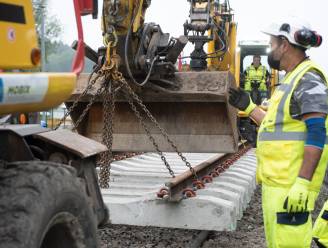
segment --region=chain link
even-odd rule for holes
[[[159,124],[155,118],[150,112],[140,98],[133,90],[123,76],[121,72],[118,71],[118,57],[116,54],[116,47],[111,44],[113,43],[109,41],[107,49],[107,59],[105,65],[99,70],[97,72],[95,77],[93,77],[94,72],[90,75],[87,87],[73,103],[55,129],[57,129],[76,107],[81,100],[92,88],[98,80],[102,77],[102,81],[100,86],[79,117],[74,126],[75,130],[83,120],[100,94],[103,94],[103,121],[102,142],[109,150],[101,154],[98,163],[100,167],[99,181],[102,188],[109,188],[110,168],[111,163],[113,160],[112,148],[113,140],[113,122],[115,110],[115,96],[118,90],[123,89],[123,92],[132,110],[138,119],[145,131],[149,139],[172,177],[176,177],[174,173],[151,133],[145,119],[137,108],[136,103],[156,127],[185,164],[190,170],[193,176],[197,179],[196,172],[183,154],[179,151],[177,147],[163,128]],[[110,56],[111,49],[113,49],[113,54]]]
[[[129,95],[131,95],[132,99],[136,101],[136,102],[146,114],[147,116],[151,121],[157,128],[166,140],[171,146],[185,164],[189,169],[196,180],[198,178],[196,173],[194,169],[191,165],[187,160],[185,156],[180,152],[175,144],[170,138],[166,131],[162,128],[155,118],[150,112],[142,101],[139,97],[133,90],[124,78],[120,72],[116,72],[118,73],[117,77],[127,91]],[[147,132],[149,140],[150,138]],[[137,116],[139,120],[141,119]]]
[[[103,110],[103,123],[102,142],[109,150],[100,155],[99,165],[100,167],[100,172],[99,176],[100,178],[99,183],[100,181],[100,187],[105,188],[109,188],[109,183],[111,163],[113,160],[112,148],[113,140],[113,122],[115,111],[115,99],[116,89],[114,88],[113,81],[110,81],[108,87],[106,87],[104,91]]]
[[[87,86],[84,90],[79,96],[68,109],[64,116],[62,118],[54,129],[55,130],[57,130],[67,118],[77,106],[81,99],[86,96],[89,91],[90,91],[97,81],[101,76],[98,72],[94,78],[92,78],[94,74],[94,70],[89,77]],[[76,128],[76,125],[75,126]]]
[[[150,131],[147,125],[145,120],[142,116],[140,112],[135,105],[133,101],[136,95],[139,101],[140,101],[144,108],[146,108],[138,97],[130,87],[124,78],[122,74],[122,73],[117,70],[113,69],[111,75],[112,79],[122,87],[122,86],[127,89],[129,89],[124,92],[124,95],[128,101],[129,104],[132,110],[138,119],[140,123],[144,129],[148,137],[152,143],[155,149],[172,177],[175,177],[175,175],[169,164],[166,159],[163,153],[159,148],[158,144],[156,142],[155,138],[152,136]],[[104,172],[100,177],[102,179],[100,179],[103,185],[107,186],[108,185],[109,175],[108,177],[109,173]],[[147,109],[148,113],[150,113]]]
[[[116,52],[116,42],[109,41],[107,45],[106,58],[106,62],[103,66],[101,70],[105,76],[106,87],[104,91],[103,108],[103,121],[102,142],[108,149],[107,151],[101,154],[98,163],[100,167],[99,180],[100,187],[105,188],[109,188],[110,172],[111,167],[111,163],[113,160],[112,146],[113,142],[113,122],[115,110],[115,95],[117,91],[122,87],[115,85],[115,72],[118,71],[119,58]]]
[[[155,138],[152,136],[150,131],[146,123],[145,119],[138,110],[134,103],[132,98],[127,95],[129,94],[125,94],[126,97],[131,108],[135,115],[138,119],[140,123],[144,129],[148,137],[152,143],[158,154],[172,177],[176,177],[174,173],[162,152],[159,148],[158,144],[156,142]]]
[[[85,117],[88,113],[91,107],[94,103],[98,97],[104,90],[106,86],[105,82],[103,81],[102,85],[99,87],[95,94],[91,99],[82,113],[79,117],[74,126],[73,130],[76,130],[80,124],[84,119]]]

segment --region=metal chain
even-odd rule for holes
[[[112,148],[113,140],[113,122],[115,111],[115,94],[116,92],[113,86],[113,81],[108,80],[108,84],[104,91],[103,110],[103,123],[102,142],[109,150],[100,155],[99,165],[100,167],[99,179],[100,187],[105,188],[109,188],[109,183],[111,163],[113,160]]]
[[[96,76],[92,79],[94,72],[89,76],[87,87],[84,90],[79,96],[68,109],[64,116],[63,117],[59,122],[55,128],[53,129],[56,130],[57,130],[66,119],[72,112],[77,106],[81,99],[90,91],[97,81],[101,76],[100,74],[96,74]]]
[[[104,90],[106,86],[106,83],[103,81],[102,85],[100,86],[95,94],[91,99],[84,110],[83,111],[74,125],[73,131],[74,130],[78,129],[77,128],[83,120],[84,119],[86,115],[89,111],[92,105],[93,105],[97,98]]]
[[[103,118],[104,123],[102,140],[109,150],[103,154],[102,153],[98,162],[100,166],[100,172],[99,176],[100,186],[103,188],[109,188],[110,170],[110,165],[113,159],[112,154],[113,132],[113,121],[115,109],[115,94],[118,90],[122,88],[122,80],[125,81],[122,75],[116,68],[112,66],[107,68],[108,77],[112,80],[111,85],[110,96],[108,96],[107,87],[105,90],[104,107],[103,112],[104,116]],[[148,136],[169,172],[172,177],[176,177],[174,173],[162,152],[159,148],[154,138],[151,134],[147,126],[145,121],[138,110],[133,102],[133,99],[129,95],[127,91],[125,95],[131,108],[146,132]],[[114,81],[119,85],[115,88],[113,87]]]
[[[132,89],[124,79],[125,82],[124,85],[133,98],[146,114],[150,120],[151,120],[161,133],[166,139],[166,140],[171,146],[185,164],[189,169],[195,178],[197,178],[197,175],[194,169],[191,165],[187,160],[185,156],[180,152],[175,144],[170,138],[166,131],[161,127],[155,118],[150,112],[139,97]]]
[[[136,101],[136,102],[146,114],[147,116],[154,124],[160,131],[162,135],[166,138],[166,140],[171,146],[185,164],[190,170],[193,175],[195,179],[197,179],[197,175],[194,169],[191,165],[187,160],[185,156],[180,152],[175,144],[170,138],[168,134],[166,132],[159,124],[155,118],[150,112],[139,97],[133,90],[124,78],[120,72],[116,71],[116,75],[115,77],[124,87],[127,91],[127,92],[131,97],[132,99]],[[150,138],[148,134],[147,132],[148,138]]]
[[[152,136],[150,131],[149,128],[148,129],[144,116],[143,118],[140,112],[135,105],[132,98],[125,94],[126,97],[131,108],[135,115],[138,119],[140,123],[143,127],[148,137],[152,143],[158,154],[165,165],[169,172],[172,177],[176,177],[174,173],[162,152],[159,148],[158,144],[156,142],[155,138]]]
[[[100,167],[99,180],[100,187],[105,188],[109,188],[110,172],[111,167],[111,163],[113,160],[112,148],[113,140],[113,121],[115,110],[115,95],[117,91],[122,87],[120,86],[116,88],[115,81],[115,71],[118,71],[119,58],[116,52],[116,42],[109,41],[107,45],[106,58],[106,63],[102,66],[101,72],[105,75],[105,79],[106,85],[104,92],[103,107],[103,123],[102,142],[108,149],[107,151],[101,154],[98,163]]]
[[[146,133],[169,172],[172,177],[176,177],[174,173],[151,133],[146,123],[145,119],[141,114],[134,102],[135,101],[140,107],[155,126],[159,129],[161,134],[165,137],[167,141],[189,169],[195,178],[197,178],[196,173],[191,165],[179,150],[166,132],[159,124],[155,118],[150,112],[139,97],[133,90],[127,82],[118,68],[116,53],[116,46],[109,41],[107,51],[107,62],[97,73],[95,77],[91,80],[94,72],[90,75],[87,87],[73,103],[55,129],[57,129],[76,107],[82,98],[86,95],[101,76],[104,76],[102,83],[74,125],[74,129],[76,129],[82,121],[99,95],[102,93],[104,94],[103,107],[103,123],[102,142],[109,150],[100,155],[100,160],[98,161],[100,168],[99,181],[102,188],[109,188],[110,165],[113,159],[112,153],[113,135],[113,121],[115,109],[115,92],[123,86],[126,89],[124,93],[132,110],[143,127]],[[114,82],[121,85],[115,89]],[[114,49],[112,58],[110,55],[110,50]]]

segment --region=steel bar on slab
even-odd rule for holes
[[[172,202],[176,202],[179,201],[183,199],[182,191],[188,187],[188,186],[192,185],[195,178],[193,174],[190,170],[189,170],[172,179],[168,182],[165,183],[165,185],[168,189],[168,197],[165,199]],[[203,162],[193,168],[199,180],[204,176],[208,176],[210,172],[220,164],[227,160],[232,156],[235,154],[219,154]],[[244,146],[239,146],[239,150],[240,148]]]

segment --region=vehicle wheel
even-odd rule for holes
[[[0,165],[0,248],[94,248],[98,247],[96,232],[96,221],[95,214],[90,204],[90,200],[86,193],[86,189],[83,179],[77,178],[75,169],[71,167],[53,162],[31,161],[25,161],[23,162],[16,162]]]

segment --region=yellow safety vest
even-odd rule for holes
[[[312,61],[308,60],[298,65],[294,70],[286,75],[281,84],[276,89],[271,98],[269,107],[265,117],[262,122],[258,132],[257,155],[258,162],[257,175],[257,181],[273,186],[290,187],[294,182],[299,173],[302,164],[304,152],[304,145],[307,132],[305,122],[293,119],[290,115],[290,101],[294,90],[305,73],[313,68],[323,75],[325,74]],[[318,165],[314,173],[310,186],[311,191],[319,192],[325,173],[328,160],[328,141],[326,138],[326,143]],[[328,132],[328,120],[326,120],[326,127]],[[327,77],[324,78],[328,82]]]
[[[259,90],[261,91],[265,91],[267,90],[266,81],[266,68],[262,65],[260,65],[257,69],[252,65],[250,65],[246,70],[245,91],[250,91],[252,90],[251,83],[252,81],[256,81],[260,82],[260,85]]]

